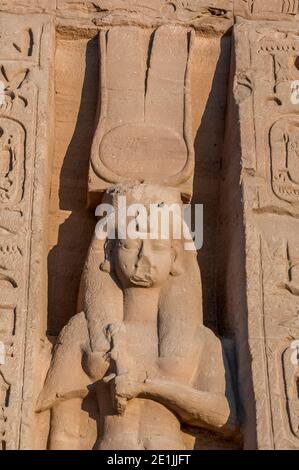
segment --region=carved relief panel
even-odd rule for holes
[[[102,31],[99,36],[101,56],[101,117],[97,126],[91,155],[89,192],[101,191],[113,184],[133,180],[164,184],[175,187],[181,185],[187,199],[191,198],[194,154],[191,131],[189,68],[189,57],[191,52],[193,32],[178,26],[163,26],[152,32],[136,27],[123,28],[115,27],[107,31]],[[123,70],[122,74],[115,73],[119,67]],[[125,52],[130,48],[130,53]]]
[[[229,28],[233,20],[233,0],[220,0],[211,3],[206,0],[152,0],[150,4],[147,0],[129,0],[125,2],[121,0],[96,0],[93,4],[97,12],[96,23],[100,26],[113,24],[118,25],[136,24],[140,26],[152,27],[156,27],[166,23],[171,23],[198,28],[202,26],[211,28],[219,31]],[[67,9],[67,5],[63,5],[61,9]],[[70,11],[73,6],[69,6]]]
[[[299,14],[299,5],[298,0],[235,0],[235,14],[242,16],[246,18],[248,17],[254,19],[263,19],[267,20],[272,19],[295,19]]]
[[[236,27],[236,49],[238,57],[238,62],[234,85],[234,95],[239,104],[239,111],[246,121],[251,133],[245,132],[241,127],[241,140],[245,150],[242,154],[244,168],[251,174],[260,178],[258,193],[260,207],[278,206],[293,213],[298,213],[297,196],[297,184],[298,179],[297,168],[298,157],[297,153],[299,104],[294,98],[294,84],[299,78],[298,60],[299,54],[299,39],[296,27],[281,22],[279,30],[269,24],[240,22]],[[245,49],[249,52],[240,56],[241,49]]]
[[[25,147],[25,132],[23,127],[17,122],[8,118],[0,117],[0,197],[1,205],[12,204],[21,200],[22,196],[24,180]]]
[[[298,205],[299,201],[299,114],[298,117],[287,117],[282,118],[274,124],[270,132],[271,162],[271,170],[272,187],[275,194],[281,199],[293,204]]]
[[[0,441],[3,449],[16,449],[20,446],[24,404],[24,394],[26,394],[26,368],[30,366],[30,360],[24,365],[26,350],[25,337],[28,333],[31,313],[30,308],[30,298],[34,280],[29,285],[31,258],[30,244],[31,239],[33,200],[34,164],[38,135],[37,118],[40,107],[39,99],[42,95],[39,88],[43,74],[45,80],[47,75],[47,66],[41,71],[42,52],[45,38],[48,34],[48,20],[38,15],[33,18],[0,13],[0,188],[0,347],[1,351],[0,370]]]
[[[234,94],[240,118],[240,131],[242,162],[242,187],[244,202],[248,320],[249,343],[252,357],[253,384],[255,393],[258,447],[268,449],[299,449],[298,432],[298,362],[294,361],[295,345],[299,337],[298,266],[299,253],[298,236],[299,197],[298,184],[298,129],[299,105],[292,100],[293,82],[299,79],[298,61],[299,51],[298,26],[281,21],[278,28],[276,23],[248,22],[239,20],[235,30],[235,40],[236,68],[234,84]],[[258,2],[252,2],[252,12],[256,12]]]
[[[273,445],[279,449],[293,449],[298,448],[298,417],[299,402],[298,387],[298,358],[297,351],[299,332],[299,307],[298,296],[299,278],[296,274],[299,253],[295,235],[298,228],[297,221],[287,220],[285,216],[280,216],[281,220],[277,220],[279,216],[270,216],[258,217],[257,224],[262,231],[261,235],[262,245],[261,256],[262,260],[263,292],[262,308],[264,313],[265,335],[265,342],[267,350],[267,360],[270,373],[269,380],[269,397],[271,405],[271,415],[274,426],[273,439]],[[279,397],[279,409],[274,410],[275,397]],[[278,222],[281,226],[273,237],[272,232]],[[273,305],[273,298],[275,298],[275,305]]]

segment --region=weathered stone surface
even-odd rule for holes
[[[116,1],[104,0],[100,0],[94,3],[98,10],[99,14],[96,20],[108,24],[115,23],[119,24],[137,22],[135,23],[150,26],[154,26],[171,22],[198,27],[203,24],[218,27],[228,27],[232,19],[233,9],[233,4],[231,0],[215,1],[208,2],[206,1],[195,1],[191,0],[187,1],[175,0],[176,1],[155,0],[150,3],[143,0],[132,0],[128,2],[120,0]]]
[[[49,272],[48,291],[48,335],[57,336],[65,324],[75,313],[77,302],[77,297],[81,274],[94,228],[94,214],[86,210],[89,159],[94,132],[95,117],[97,105],[98,87],[93,85],[98,82],[98,39],[76,38],[72,40],[59,38],[56,45],[55,60],[55,141],[51,181],[49,207],[48,268]],[[70,295],[65,296],[66,289]]]
[[[185,199],[190,200],[192,193],[192,178],[194,170],[194,154],[192,139],[189,67],[189,57],[192,49],[193,35],[183,28],[176,26],[162,26],[152,34],[140,28],[132,27],[121,28],[116,27],[108,31],[103,31],[100,36],[101,66],[101,85],[100,102],[101,110],[91,153],[91,166],[89,180],[89,188],[91,203],[97,201],[95,193],[104,190],[112,184],[129,181],[137,181],[165,185],[171,187],[179,187]],[[118,70],[124,71],[119,75]]]
[[[32,441],[28,434],[34,416],[32,405],[35,399],[35,382],[38,365],[36,361],[39,350],[39,340],[46,316],[44,291],[45,287],[45,264],[43,212],[47,204],[47,196],[45,189],[48,183],[48,158],[50,147],[52,116],[50,112],[52,95],[51,87],[45,87],[43,83],[49,83],[52,76],[52,48],[48,49],[54,39],[51,19],[43,16],[17,16],[0,13],[1,45],[0,59],[1,63],[0,147],[1,160],[0,193],[0,275],[1,291],[0,312],[1,343],[5,346],[0,368],[1,396],[0,408],[1,418],[1,440],[3,448],[16,449],[25,442]]]
[[[294,348],[293,343],[298,338],[298,294],[297,290],[298,238],[298,182],[297,167],[298,153],[297,119],[299,106],[293,98],[293,82],[299,78],[297,63],[299,42],[297,24],[279,22],[279,29],[274,22],[244,22],[240,20],[234,30],[235,50],[234,98],[240,125],[240,147],[242,194],[244,205],[243,215],[245,227],[245,241],[246,299],[248,311],[248,335],[252,366],[253,391],[255,398],[257,430],[257,446],[261,449],[279,449],[298,448],[298,414],[296,392],[298,384],[298,365],[290,360]],[[235,152],[238,148],[231,138],[227,152]],[[236,334],[243,327],[235,325]]]
[[[299,7],[298,0],[234,0],[234,14],[237,16],[242,16],[246,18],[272,20],[276,19],[279,20],[283,19],[294,20],[298,19],[299,11]]]
[[[91,27],[95,25],[140,25],[144,27],[157,27],[163,24],[174,23],[215,32],[220,34],[231,27],[233,20],[233,0],[216,0],[212,1],[202,0],[153,0],[149,2],[144,0],[83,0],[79,1],[67,0],[25,0],[21,1],[15,0],[9,1],[1,0],[0,11],[23,13],[48,13],[57,17],[57,22],[70,27],[79,26]]]

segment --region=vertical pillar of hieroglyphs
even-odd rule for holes
[[[1,13],[0,18],[0,449],[16,449],[20,447],[20,433],[24,429],[23,437],[25,441],[30,422],[30,405],[33,394],[34,370],[33,358],[39,343],[37,332],[46,310],[44,299],[45,294],[43,248],[45,211],[43,206],[47,195],[48,161],[48,137],[51,125],[49,120],[48,107],[51,93],[50,62],[53,38],[51,22],[43,15],[12,15]]]
[[[249,21],[238,18],[234,30],[234,59],[235,65],[233,87],[234,105],[238,116],[234,123],[239,127],[240,149],[236,145],[230,156],[232,164],[241,160],[240,176],[245,234],[245,254],[247,323],[257,429],[257,447],[261,449],[299,449],[299,443],[299,237],[299,95],[298,91],[299,77],[299,44],[297,15],[299,7],[298,2],[277,2],[276,21]],[[265,12],[267,4],[255,1],[251,3],[248,16]],[[285,21],[287,14],[292,21]]]

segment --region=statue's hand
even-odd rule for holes
[[[116,396],[122,397],[127,399],[128,400],[129,400],[138,396],[141,391],[141,384],[136,381],[128,374],[122,374],[118,376],[114,379],[115,385],[115,392]]]
[[[106,337],[108,342],[114,344],[125,344],[126,342],[126,327],[124,323],[125,322],[116,322],[108,325],[106,329]]]
[[[142,384],[134,380],[127,372],[118,376],[110,377],[110,383],[112,388],[112,395],[114,400],[115,406],[117,413],[122,415],[125,412],[128,400],[135,398],[141,393],[142,389]],[[107,377],[104,381],[108,382],[109,377]]]
[[[134,380],[130,372],[130,371],[134,370],[134,362],[128,353],[127,336],[126,327],[124,323],[116,323],[108,325],[107,334],[111,342],[111,350],[108,355],[115,365],[114,369],[116,373],[104,378],[105,383],[109,382],[111,386],[112,397],[118,414],[124,414],[128,400],[137,397],[141,390],[141,384]]]
[[[127,347],[126,328],[123,323],[117,323],[113,324],[110,324],[107,329],[107,336],[110,342],[110,347],[109,358],[114,362],[116,374],[117,376],[121,374],[126,373],[130,366],[132,361],[127,352]]]
[[[91,352],[83,354],[82,365],[85,372],[94,380],[98,380],[103,378],[107,371],[109,367],[109,361],[106,354],[103,352],[99,352]]]

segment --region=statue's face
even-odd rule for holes
[[[116,273],[123,285],[133,285],[141,287],[153,287],[162,285],[169,277],[171,271],[174,258],[174,254],[172,248],[171,240],[158,240],[128,239],[126,240],[118,240],[118,246],[116,252]]]

